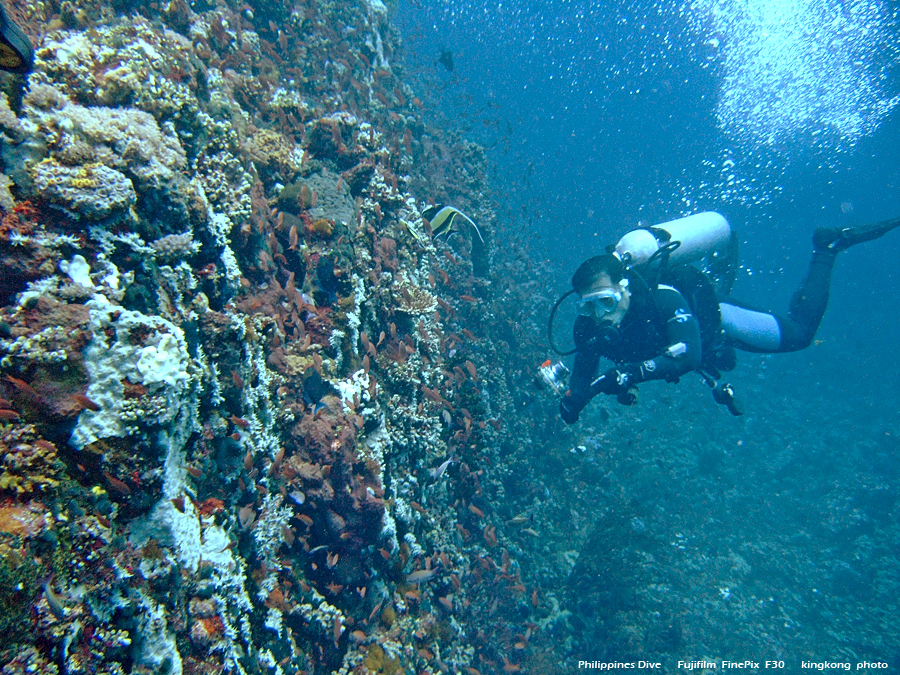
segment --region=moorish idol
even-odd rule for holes
[[[0,70],[16,73],[29,73],[33,66],[33,52],[30,40],[20,27],[9,19],[2,4],[0,4]]]
[[[452,231],[457,231],[459,228],[455,226],[456,218],[460,217],[469,223],[475,230],[483,244],[484,241],[479,229],[472,219],[454,207],[441,205],[434,205],[427,208],[421,214],[430,224],[434,238],[446,233],[449,235]]]

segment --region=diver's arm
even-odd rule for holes
[[[676,380],[681,376],[699,367],[702,356],[702,348],[699,321],[692,312],[688,303],[679,291],[669,286],[660,285],[654,294],[654,299],[658,312],[665,322],[667,341],[667,349],[660,355],[639,364],[638,381],[661,379],[671,382]]]
[[[589,320],[584,317],[579,317],[576,321],[573,331],[573,335],[577,351],[576,351],[568,389],[560,402],[560,413],[563,420],[569,424],[573,424],[578,418],[580,412],[588,402],[597,393],[591,390],[592,381],[597,371],[600,358],[600,354],[590,339],[592,325]]]
[[[622,394],[634,385],[644,381],[662,379],[671,382],[676,381],[682,375],[699,367],[702,351],[699,323],[683,296],[675,289],[668,286],[660,286],[654,294],[654,301],[658,311],[665,322],[667,347],[662,354],[642,362],[625,364],[612,368],[591,383],[591,396],[598,393],[613,394]]]

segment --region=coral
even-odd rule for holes
[[[8,213],[12,211],[15,207],[15,200],[9,188],[14,185],[12,179],[3,172],[0,176],[0,209]],[[8,234],[11,228],[11,224],[4,222],[0,226],[0,238],[8,239]],[[4,221],[7,219],[4,216]]]
[[[40,154],[15,145],[8,139],[4,141],[4,153],[11,173],[25,192],[51,200],[77,214],[98,220],[110,216],[103,211],[122,210],[133,203],[149,222],[161,223],[188,219],[188,209],[181,171],[186,167],[186,155],[170,122],[159,125],[150,113],[134,108],[87,107],[67,101],[59,90],[49,85],[39,85],[25,100],[26,120],[20,124],[36,128],[42,132],[39,138],[44,149]],[[75,188],[96,190],[109,182],[111,191],[122,179],[114,171],[129,179],[136,196],[126,199],[120,196],[115,207],[97,208],[95,213],[85,212],[83,195],[70,193]],[[38,165],[29,171],[33,180],[23,179],[36,159],[49,154],[48,160],[82,173],[69,175],[65,187],[69,193],[58,194],[62,189],[47,191],[55,175],[62,171],[59,167]],[[110,200],[111,196],[98,191],[101,199]],[[96,165],[106,166],[107,172],[95,170]]]
[[[187,117],[197,108],[189,84],[196,70],[188,56],[190,50],[187,38],[171,31],[154,28],[150,22],[138,16],[133,15],[127,19],[110,26],[98,26],[90,32],[76,31],[62,31],[45,41],[35,54],[36,67],[69,96],[83,104],[115,107],[132,105],[151,113],[158,118]]]
[[[0,534],[11,535],[24,538],[33,538],[45,531],[48,525],[45,507],[40,502],[30,502],[24,505],[12,505],[0,506]]]
[[[55,445],[39,437],[33,425],[18,425],[14,427],[7,427],[0,434],[0,452],[2,452],[2,473],[0,473],[0,491],[12,492],[19,495],[38,491],[45,492],[56,488],[63,473],[63,465],[58,459]]]
[[[254,163],[258,172],[265,183],[280,182],[289,183],[300,170],[300,164],[296,148],[287,138],[278,132],[266,129],[262,129],[250,134],[244,143],[244,149],[248,156]]]
[[[386,269],[396,273],[399,265],[399,261],[397,251],[397,244],[395,240],[389,237],[378,237],[374,243],[373,258],[375,262],[375,273],[379,274]]]
[[[342,176],[326,169],[308,175],[285,187],[278,196],[279,207],[295,215],[308,214],[313,221],[324,218],[328,219],[334,224],[340,223],[347,227],[355,222],[356,206],[350,193],[350,188]]]
[[[380,646],[376,644],[370,647],[363,661],[363,665],[369,673],[381,675],[393,675],[401,671],[401,665],[399,661],[388,653]],[[385,623],[391,624],[390,620]]]
[[[254,531],[254,536],[260,556],[269,564],[274,563],[274,553],[284,540],[284,532],[289,523],[292,513],[290,509],[282,505],[283,499],[281,495],[269,494],[265,498]]]
[[[125,383],[144,385],[150,394],[166,397],[167,405],[166,423],[176,419],[184,404],[184,396],[191,379],[192,360],[187,352],[182,330],[164,319],[145,315],[92,300],[88,304],[90,308],[92,340],[85,350],[85,364],[90,380],[87,396],[98,404],[99,410],[85,410],[80,416],[71,441],[78,447],[82,447],[99,439],[125,435],[123,411]],[[145,414],[160,422],[153,410],[145,410]]]
[[[0,338],[0,348],[8,353],[0,362],[1,366],[8,367],[13,365],[14,360],[28,361],[43,363],[57,363],[67,360],[67,351],[62,347],[70,338],[62,326],[48,326],[36,333],[27,336],[23,334],[14,340]]]
[[[327,219],[323,218],[318,218],[306,227],[306,229],[309,234],[324,237],[329,237],[332,235],[334,227],[333,223]]]
[[[123,8],[92,0],[85,5],[35,6],[37,57],[30,88],[17,115],[0,101],[3,159],[9,178],[0,235],[4,293],[0,338],[4,416],[17,419],[0,433],[3,445],[0,574],[7,546],[25,544],[8,559],[52,566],[55,580],[42,595],[39,570],[9,602],[33,638],[66,672],[402,672],[450,670],[527,662],[508,646],[529,642],[522,622],[541,619],[524,598],[517,556],[527,544],[504,531],[502,498],[529,464],[514,467],[500,454],[530,435],[525,423],[502,444],[485,414],[517,415],[503,387],[519,384],[534,359],[532,319],[522,320],[520,364],[502,376],[492,337],[494,314],[512,324],[518,317],[490,303],[488,283],[473,277],[467,239],[454,237],[445,257],[423,232],[416,197],[455,192],[440,172],[467,187],[470,204],[488,200],[479,169],[458,159],[484,160],[426,124],[400,69],[391,67],[398,41],[383,3],[183,3]],[[24,649],[7,659],[10,670],[52,668]],[[459,305],[460,294],[481,297],[485,312]]]
[[[181,234],[171,234],[156,240],[150,243],[150,247],[163,259],[167,259],[171,258],[180,259],[194,255],[199,251],[200,246],[197,242],[193,241],[192,233],[188,231]]]
[[[227,150],[205,154],[196,160],[196,182],[202,187],[205,198],[208,202],[211,214],[210,226],[214,231],[214,237],[223,246],[229,234],[235,226],[249,219],[251,212],[251,191],[253,183],[252,177],[245,169],[239,158]]]
[[[72,146],[80,145],[86,148],[86,161],[100,163],[135,177],[139,184],[157,188],[162,181],[171,180],[186,164],[185,152],[170,128],[165,134],[151,115],[144,111],[132,108],[113,109],[104,107],[90,108],[71,103],[54,112],[31,111],[34,121],[41,126],[57,130],[50,148],[52,158]],[[77,164],[84,163],[72,157]]]
[[[38,581],[41,571],[37,564],[32,560],[25,548],[16,548],[4,541],[0,545],[0,633],[8,638],[24,638],[28,625],[27,616],[33,599],[38,590]],[[9,507],[5,507],[3,511],[8,511]],[[10,507],[24,509],[28,507]],[[5,526],[2,530],[7,531]]]
[[[37,196],[62,207],[74,215],[97,221],[121,219],[136,200],[136,195],[131,181],[119,171],[97,163],[84,165],[77,168],[64,166],[51,159],[46,159],[34,167],[32,176]]]
[[[140,349],[138,360],[135,365],[135,369],[140,376],[142,384],[151,386],[163,383],[171,387],[178,387],[189,379],[186,365],[189,361],[183,342],[179,342],[178,336],[168,333],[161,336],[156,344],[148,344],[150,340],[144,340],[145,346]]]
[[[434,295],[427,290],[410,282],[406,275],[402,275],[392,288],[392,297],[397,311],[412,315],[429,315],[437,309],[437,301]]]
[[[59,671],[57,665],[53,663],[45,657],[34,647],[28,646],[10,659],[3,667],[2,671],[3,675],[23,675],[35,673],[40,673],[43,675],[56,675]]]

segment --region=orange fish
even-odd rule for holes
[[[73,394],[72,398],[84,409],[92,411],[99,411],[101,408],[101,406],[86,396],[82,394]]]
[[[127,484],[105,471],[104,475],[110,485],[115,491],[125,495],[130,495],[131,491]]]
[[[35,397],[38,397],[37,392],[27,383],[25,381],[7,374],[2,377],[8,382],[21,391]]]
[[[235,415],[232,415],[229,419],[237,426],[242,429],[247,429],[250,427],[250,423],[246,420]]]

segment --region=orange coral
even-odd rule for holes
[[[224,625],[220,617],[215,616],[204,618],[198,618],[192,626],[190,633],[191,640],[196,644],[208,646],[218,641],[224,633]]]
[[[16,505],[0,506],[0,532],[16,536],[33,537],[43,532],[47,525],[44,514],[46,509],[38,502],[31,502],[25,506]]]
[[[201,516],[209,516],[224,509],[224,502],[215,498],[208,498],[199,505],[199,512]]]

